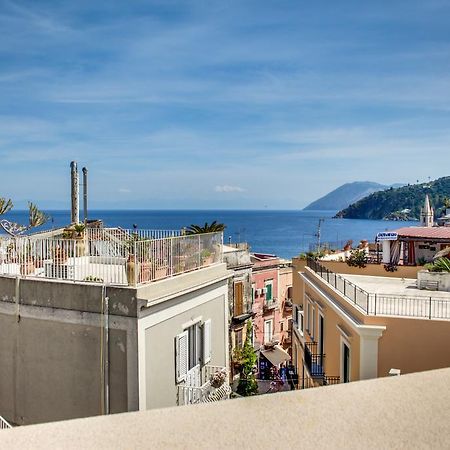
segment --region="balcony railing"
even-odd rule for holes
[[[184,405],[202,403],[216,402],[216,401],[228,399],[232,391],[228,381],[228,374],[225,367],[217,366],[204,366],[201,371],[201,386],[195,386],[187,384],[182,385],[178,385],[178,405]],[[219,385],[215,381],[214,376],[217,374],[222,374],[225,378],[223,383]]]
[[[278,304],[276,299],[272,299],[270,300],[266,300],[263,305],[263,311],[264,313],[268,313],[276,309],[277,305]]]
[[[326,374],[323,378],[323,385],[329,385],[340,384],[340,376],[328,376]]]
[[[8,429],[12,428],[12,427],[1,415],[0,418],[0,430],[3,429]]]
[[[346,299],[352,303],[367,315],[377,315],[400,316],[413,317],[431,319],[439,319],[450,320],[450,300],[442,298],[434,298],[430,296],[419,296],[413,297],[409,296],[371,293],[366,291],[339,274],[333,272],[328,269],[312,258],[308,258],[307,262],[307,266],[330,285],[341,293]]]
[[[305,364],[309,372],[312,377],[323,377],[325,373],[324,370],[324,366],[325,354],[318,353],[317,346],[318,348],[317,342],[305,342]]]
[[[81,281],[135,286],[205,267],[222,261],[222,233],[210,233],[194,235],[176,236],[177,231],[151,230],[134,231],[117,228],[89,229],[83,235],[67,238],[61,236],[43,237],[36,235],[0,238],[0,275],[7,275],[34,278],[44,278],[75,281]]]

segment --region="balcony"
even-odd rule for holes
[[[191,378],[191,381],[183,385],[178,385],[178,405],[184,405],[204,403],[209,403],[218,401],[228,399],[232,391],[228,381],[228,374],[225,367],[217,366],[205,366],[201,369],[199,386],[195,385],[198,380],[195,380],[196,377]]]
[[[272,300],[267,300],[264,302],[263,309],[263,313],[266,314],[273,312],[276,308],[278,304],[276,299],[270,299]]]
[[[0,237],[0,275],[19,276],[29,278],[39,278],[63,280],[78,282],[106,283],[112,285],[136,286],[206,267],[222,261],[222,233],[210,233],[195,235],[182,235],[178,230],[127,230],[119,228],[88,228],[80,236],[70,230],[56,230],[52,232],[16,237]]]
[[[311,341],[313,342],[306,342],[304,355],[305,361],[305,365],[311,377],[316,378],[316,377],[323,378],[325,374],[324,369],[324,363],[325,355],[318,353],[317,342]]]

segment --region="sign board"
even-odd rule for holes
[[[377,241],[396,240],[398,239],[398,234],[395,232],[379,232],[376,237],[376,239]]]

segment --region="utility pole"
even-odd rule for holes
[[[321,238],[321,225],[324,221],[324,219],[323,218],[319,218],[318,227],[317,232],[315,236],[317,237],[317,250],[318,254],[320,252]]]

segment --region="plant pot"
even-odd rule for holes
[[[20,271],[21,275],[28,275],[34,272],[35,270],[35,266],[33,261],[31,260],[29,261],[20,263]]]
[[[151,262],[145,261],[147,262],[141,262],[139,266],[139,282],[147,282],[152,280],[152,266]]]
[[[75,247],[75,256],[78,257],[84,256],[86,253],[86,246],[84,238],[81,236],[82,237],[77,237]]]
[[[134,255],[130,254],[126,263],[126,273],[128,284],[128,285],[135,286],[136,284],[137,279],[136,274],[137,276],[136,265],[140,266],[138,265],[140,264],[136,264]]]

